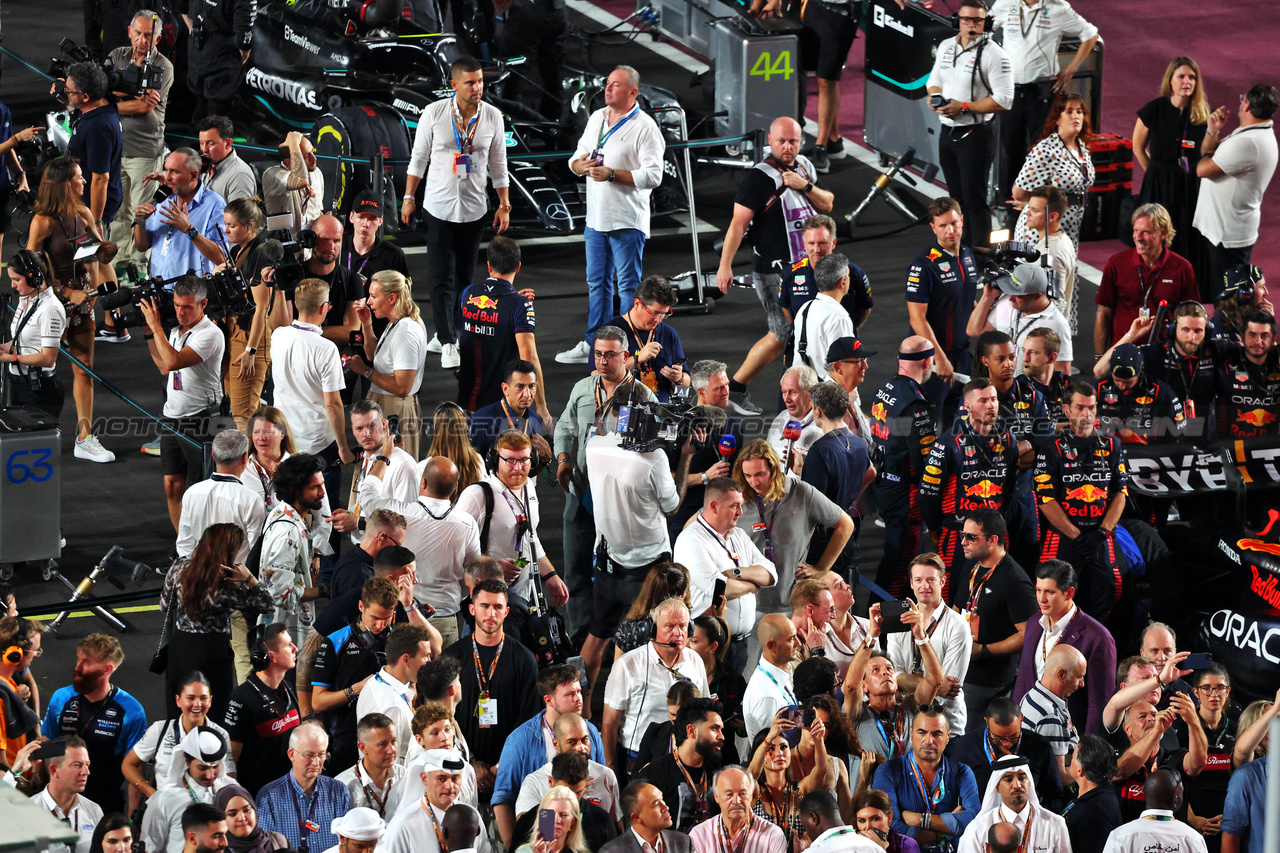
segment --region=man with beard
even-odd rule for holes
[[[997,763],[1007,757],[1016,757],[1027,765],[1026,770],[1044,807],[1057,813],[1066,802],[1063,785],[1056,760],[1048,741],[1037,733],[1023,727],[1023,716],[1016,703],[1006,696],[998,696],[987,704],[982,727],[973,726],[967,734],[951,739],[947,749],[948,757],[967,765],[973,770],[978,788],[986,790]]]
[[[322,594],[315,580],[320,558],[312,541],[314,512],[323,508],[325,500],[325,485],[320,457],[300,452],[282,461],[277,469],[273,482],[278,502],[264,523],[260,567],[261,578],[275,602],[275,609],[267,622],[285,621],[293,636],[305,636],[315,619],[314,601]]]
[[[183,853],[225,853],[228,849],[228,833],[224,812],[211,804],[205,803],[193,803],[182,812],[181,827],[184,839]]]
[[[507,585],[501,581],[483,580],[472,587],[470,610],[475,619],[475,632],[444,650],[461,663],[462,713],[457,721],[470,752],[482,798],[492,791],[503,745],[519,725],[537,713],[537,662],[532,653],[504,631],[504,622],[509,611]]]
[[[174,853],[183,835],[182,818],[184,810],[193,803],[214,804],[215,793],[234,781],[227,776],[224,761],[229,752],[229,745],[223,734],[207,726],[197,726],[185,735],[172,756],[173,764],[183,766],[181,786],[162,787],[149,799],[139,835],[149,853]]]
[[[616,776],[610,768],[589,759],[593,746],[591,725],[577,713],[569,712],[558,717],[553,727],[554,743],[557,754],[573,751],[588,759],[588,768],[592,783],[589,793],[592,801],[607,812],[615,823],[621,821],[620,794]],[[514,807],[515,814],[520,815],[538,807],[546,793],[550,790],[553,773],[552,762],[549,761],[523,778]],[[513,844],[509,838],[503,840],[510,850]]]
[[[146,732],[147,724],[144,708],[133,696],[111,683],[112,676],[124,661],[124,652],[118,640],[110,635],[95,633],[84,638],[76,647],[76,660],[72,685],[61,688],[50,697],[41,729],[42,737],[50,739],[65,735],[76,735],[85,742],[91,764],[95,768],[83,792],[106,812],[124,811],[122,760]]]
[[[755,818],[752,807],[756,797],[756,783],[743,767],[732,765],[723,769],[715,778],[715,801],[721,813],[694,826],[689,833],[695,853],[715,853],[724,849],[746,853],[785,853],[789,847],[783,829],[768,820]]]
[[[1171,698],[1169,707],[1161,712],[1145,700],[1134,703],[1129,709],[1123,728],[1130,745],[1118,759],[1117,784],[1122,818],[1135,821],[1147,807],[1163,808],[1167,806],[1147,804],[1146,782],[1156,767],[1172,769],[1187,777],[1197,776],[1204,767],[1207,759],[1207,740],[1192,700],[1179,693]],[[1170,750],[1161,748],[1161,740],[1176,718],[1181,718],[1187,727],[1189,734],[1186,747]]]
[[[1100,430],[1118,435],[1124,444],[1144,444],[1178,439],[1184,432],[1186,426],[1184,401],[1167,383],[1156,378],[1146,371],[1141,350],[1133,343],[1121,343],[1099,361],[1110,375],[1098,382],[1099,411],[1098,416]],[[1134,326],[1146,322],[1139,318]]]
[[[658,759],[640,771],[639,777],[655,785],[662,793],[662,799],[675,809],[676,818],[673,828],[688,833],[693,826],[717,814],[720,809],[713,795],[712,780],[722,764],[722,750],[725,739],[721,706],[716,700],[700,698],[686,701],[677,713],[672,733],[677,743],[676,749]]]
[[[746,174],[735,200],[733,218],[725,236],[716,282],[722,293],[727,293],[733,278],[733,260],[744,238],[749,236],[752,244],[752,284],[767,317],[768,331],[752,347],[745,360],[730,379],[730,405],[742,415],[760,415],[764,411],[751,401],[746,385],[783,352],[791,325],[778,301],[782,271],[804,258],[803,223],[816,213],[830,213],[834,203],[834,193],[816,186],[817,170],[799,151],[802,140],[801,126],[791,117],[779,117],[771,124],[768,137],[769,155]]]
[[[294,234],[307,227],[315,228],[323,210],[324,186],[323,172],[319,169],[312,142],[298,131],[290,131],[278,146],[279,158],[278,164],[265,170],[262,176],[263,207],[268,216],[287,214],[291,216],[291,229]]]
[[[1009,430],[998,425],[999,403],[997,389],[989,378],[978,377],[967,383],[963,390],[964,410],[950,434],[935,441],[929,451],[919,489],[920,512],[933,536],[937,552],[946,566],[940,591],[943,598],[948,598],[948,572],[960,562],[962,527],[966,518],[978,509],[989,508],[1004,512],[1012,501],[1017,472],[1018,446]]]
[[[446,853],[440,828],[445,819],[445,812],[453,806],[460,793],[464,761],[461,754],[454,750],[432,749],[423,755],[424,764],[421,775],[426,790],[418,808],[402,808],[388,826],[384,841],[386,853]],[[491,846],[485,833],[481,832],[475,839],[473,849],[478,853],[489,853]]]
[[[1230,350],[1221,363],[1218,375],[1218,434],[1233,440],[1275,434],[1280,430],[1280,363],[1275,350],[1275,317],[1266,311],[1255,310],[1246,315],[1242,344]]]
[[[549,462],[552,457],[551,447],[544,435],[544,421],[533,405],[537,398],[538,370],[536,365],[521,358],[511,360],[502,368],[503,380],[501,384],[502,398],[492,404],[478,408],[471,416],[470,441],[475,450],[483,456],[487,454],[499,435],[509,429],[528,434],[541,460]]]
[[[968,373],[972,365],[967,324],[976,296],[976,283],[979,278],[978,269],[972,250],[960,242],[964,220],[958,201],[948,197],[933,200],[928,209],[929,224],[935,236],[935,243],[914,259],[907,273],[906,293],[911,329],[936,349],[937,403],[941,403],[942,384],[951,382],[954,372]]]
[[[323,214],[311,225],[317,240],[309,258],[302,263],[304,278],[319,279],[329,286],[328,302],[329,308],[320,326],[323,337],[341,347],[349,343],[350,333],[361,329],[355,303],[365,297],[364,288],[357,275],[338,262],[344,233],[341,221],[331,214]]]
[[[953,849],[956,839],[960,838],[978,813],[979,794],[973,772],[968,766],[951,760],[943,754],[951,736],[945,715],[940,709],[928,707],[916,714],[911,726],[911,752],[890,759],[876,768],[872,788],[888,793],[894,816],[893,829],[916,840],[923,853]]]
[[[1049,853],[1071,853],[1072,849],[1065,821],[1049,807],[1042,805],[1026,759],[1018,754],[1002,756],[993,762],[991,775],[986,787],[981,810],[966,829],[958,844],[958,853],[984,853],[987,832],[993,824],[1002,822],[1012,824],[1022,833],[1025,850]]]

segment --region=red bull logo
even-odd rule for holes
[[[1258,408],[1239,413],[1237,417],[1238,421],[1260,428],[1277,421],[1277,415],[1273,412]]]
[[[1065,493],[1066,500],[1075,500],[1087,503],[1093,503],[1103,499],[1107,494],[1107,490],[1091,484],[1085,484],[1085,485],[1069,490]]]
[[[873,418],[879,421],[884,421],[887,416],[887,407],[882,403],[877,402],[872,407],[871,411]]]
[[[966,497],[988,499],[999,496],[1001,491],[997,485],[990,480],[984,479],[974,485],[965,487],[965,493]]]
[[[467,304],[478,308],[484,310],[494,309],[498,307],[498,302],[487,295],[481,295],[477,296],[468,297]]]

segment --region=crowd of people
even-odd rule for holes
[[[290,132],[262,178],[235,152],[231,104],[215,73],[199,81],[199,148],[165,149],[165,111],[174,71],[156,48],[158,16],[139,10],[112,62],[159,64],[163,82],[135,98],[111,98],[101,67],[79,62],[55,88],[79,114],[67,153],[44,168],[28,240],[7,266],[20,299],[2,353],[16,402],[60,418],[66,397],[55,369],[63,338],[75,359],[76,458],[113,462],[93,431],[93,347],[142,337],[166,390],[158,453],[174,545],[160,597],[165,629],[150,669],[164,680],[164,706],[147,708],[112,680],[126,660],[118,639],[95,633],[78,643],[71,683],[43,699],[33,676],[45,628],[10,611],[0,622],[0,744],[5,780],[66,825],[73,853],[508,852],[521,853],[828,853],[1073,853],[1262,851],[1267,734],[1280,702],[1232,703],[1230,673],[1218,662],[1194,666],[1171,626],[1151,619],[1132,589],[1135,559],[1158,572],[1167,510],[1128,493],[1126,446],[1276,434],[1280,420],[1274,312],[1261,271],[1248,265],[1262,195],[1275,164],[1276,88],[1259,83],[1240,99],[1238,130],[1220,141],[1227,110],[1209,113],[1196,63],[1178,56],[1134,135],[1149,176],[1131,223],[1135,247],[1111,258],[1098,291],[1092,369],[1073,353],[1080,303],[1074,253],[1092,174],[1088,106],[1065,88],[1097,32],[1060,0],[1027,33],[1024,3],[998,2],[989,17],[1007,32],[1003,48],[985,39],[987,5],[967,0],[931,79],[948,189],[926,212],[933,239],[903,274],[909,327],[884,386],[861,390],[873,352],[857,334],[874,309],[870,277],[838,249],[824,162],[839,151],[837,65],[821,72],[819,156],[791,116],[772,122],[767,156],[742,179],[716,277],[726,291],[745,243],[767,327],[736,369],[711,357],[691,360],[669,318],[678,299],[669,281],[643,272],[651,193],[661,179],[664,144],[629,66],[616,67],[567,167],[586,181],[587,330],[556,362],[590,364],[561,407],[547,397],[532,290],[516,288],[522,249],[511,237],[505,137],[478,61],[462,57],[449,69],[452,93],[420,116],[399,218],[426,231],[430,334],[401,249],[380,237],[386,202],[362,193],[344,219],[323,210],[324,180],[307,137]],[[1020,237],[1049,250],[1051,265],[1024,264],[983,285],[974,249],[986,244],[992,115],[1006,111],[1020,161],[1004,173]],[[637,450],[624,435],[628,411],[692,394],[700,425],[671,444]],[[116,261],[138,263],[171,286],[171,305],[141,299],[141,325],[95,307],[94,290],[117,279]],[[296,285],[281,282],[265,224],[274,215],[315,236]],[[748,384],[782,355],[781,410],[753,436]],[[875,517],[886,530],[871,602],[857,603],[860,530]],[[538,474],[565,491],[560,565],[544,546]],[[236,316],[209,317],[209,274],[240,272],[249,306]],[[458,377],[457,395],[424,415],[422,384],[433,354]],[[1081,52],[1044,93],[1040,53],[1067,34],[1082,38]],[[810,4],[837,43],[853,34],[829,4]],[[232,22],[202,50],[239,50]],[[484,228],[487,277],[473,277]],[[1166,329],[1155,327],[1160,302],[1175,306]]]

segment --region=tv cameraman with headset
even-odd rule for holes
[[[942,127],[939,137],[939,162],[946,180],[948,194],[960,203],[965,223],[963,243],[971,247],[988,245],[991,215],[987,201],[990,170],[995,156],[995,114],[1008,109],[1013,103],[1014,91],[1012,71],[1008,55],[985,33],[988,11],[986,0],[963,0],[958,14],[959,34],[942,42],[938,47],[935,62],[927,83],[931,109],[939,115]]]
[[[55,419],[59,418],[65,399],[65,392],[56,375],[56,364],[60,343],[67,324],[65,308],[48,286],[53,277],[44,253],[22,249],[17,252],[8,264],[8,276],[20,300],[10,322],[11,341],[0,345],[0,361],[8,363],[8,382],[14,390],[13,401],[18,405],[35,407],[43,410]]]
[[[167,426],[161,433],[161,461],[168,512],[175,531],[179,529],[182,499],[188,485],[204,479],[204,443],[209,437],[210,419],[222,402],[221,362],[226,344],[222,332],[204,312],[208,303],[206,283],[192,274],[174,284],[172,302],[177,323],[166,334],[159,307],[153,299],[144,298],[138,302],[148,327],[144,335],[151,358],[166,380],[166,401],[162,412]]]

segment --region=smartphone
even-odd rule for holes
[[[1213,664],[1213,657],[1211,653],[1193,653],[1186,658],[1182,663],[1178,665],[1178,669],[1199,671],[1207,669]]]
[[[388,430],[393,440],[393,443],[398,446],[402,444],[402,435],[400,429],[400,416],[397,414],[391,414],[387,416]]]
[[[712,601],[712,607],[718,609],[724,601],[727,585],[727,579],[720,577],[715,580]]]
[[[805,717],[809,717],[807,722],[812,723],[812,709],[805,709],[799,704],[785,706],[780,710],[795,727],[783,731],[782,735],[793,750],[798,746],[804,729],[807,725]]]
[[[935,93],[930,95],[930,105],[936,109],[948,103],[950,100],[940,93]]]
[[[898,601],[889,601],[881,603],[881,614],[882,618],[881,629],[881,634],[910,632],[910,626],[902,622],[901,617],[911,608],[911,601],[905,599]]]
[[[555,838],[556,818],[556,814],[553,809],[539,809],[538,822],[538,835],[545,841],[551,841]]]

